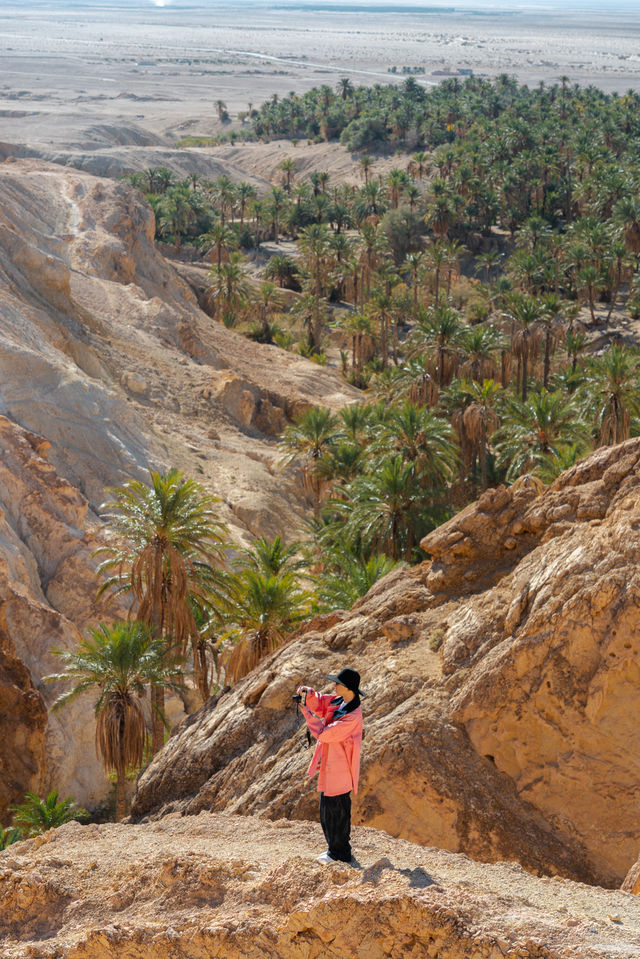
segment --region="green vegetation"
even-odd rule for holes
[[[56,700],[52,709],[59,709],[84,692],[95,690],[99,694],[95,705],[96,725],[96,749],[107,772],[114,771],[116,776],[116,820],[121,820],[125,814],[125,780],[127,769],[141,766],[147,747],[147,716],[144,709],[147,683],[154,689],[170,686],[176,689],[180,668],[178,661],[170,658],[172,650],[141,623],[131,620],[89,630],[90,638],[84,640],[77,650],[57,651],[65,666],[64,672],[46,677],[48,682],[72,680],[74,686]],[[165,718],[160,714],[161,723]]]
[[[189,643],[193,648],[195,681],[204,699],[209,695],[206,648],[201,642],[195,614],[195,608],[206,609],[211,592],[219,581],[217,570],[223,559],[226,542],[226,529],[218,520],[215,511],[215,500],[197,483],[174,469],[165,474],[151,473],[151,488],[136,480],[111,491],[112,498],[104,507],[109,529],[109,541],[95,553],[103,558],[98,572],[108,575],[99,593],[109,590],[131,594],[137,618],[150,629],[153,637],[165,645],[172,658],[185,656]],[[163,744],[162,722],[163,696],[162,685],[153,690],[153,752]]]
[[[640,313],[637,277],[640,248],[639,162],[640,98],[632,91],[621,97],[561,82],[529,90],[504,74],[495,80],[449,78],[429,90],[409,76],[401,85],[357,87],[348,79],[298,95],[274,96],[247,114],[244,135],[257,138],[338,139],[353,151],[397,151],[397,164],[364,152],[358,157],[359,184],[334,184],[326,170],[300,177],[294,153],[280,164],[278,181],[264,197],[226,178],[192,188],[194,213],[184,239],[197,240],[194,217],[204,208],[214,225],[197,242],[210,251],[212,315],[263,342],[275,342],[325,363],[338,361],[345,377],[362,391],[363,424],[356,439],[326,410],[311,411],[284,433],[284,462],[298,461],[321,573],[334,570],[328,558],[339,545],[361,571],[377,555],[411,563],[422,558],[418,542],[424,533],[491,484],[514,481],[526,471],[549,481],[594,446],[620,441],[638,432],[640,359],[637,350],[620,343],[593,349],[588,328]],[[249,274],[238,249],[265,241],[295,243],[268,259],[260,281]],[[165,184],[162,175],[149,171],[146,184]],[[273,287],[288,293],[278,300]],[[186,191],[183,183],[165,188]]]
[[[74,687],[67,696],[98,688],[99,751],[119,782],[146,755],[149,725],[153,727],[153,749],[163,744],[163,687],[178,683],[185,702],[200,702],[227,682],[236,682],[312,614],[350,606],[393,568],[425,559],[419,543],[425,534],[492,485],[517,482],[527,473],[540,488],[590,450],[640,434],[640,353],[615,333],[640,313],[639,97],[633,92],[621,97],[561,83],[530,90],[503,76],[494,81],[449,79],[429,91],[410,76],[400,85],[357,88],[349,80],[299,96],[275,97],[243,117],[242,137],[336,140],[358,152],[355,183],[334,183],[326,170],[301,176],[294,149],[281,163],[271,190],[259,197],[252,184],[190,177],[177,183],[171,172],[160,167],[131,176],[155,210],[158,237],[209,262],[209,312],[217,320],[263,343],[272,342],[338,368],[361,399],[343,411],[311,408],[283,431],[281,466],[296,471],[309,510],[299,543],[263,540],[232,552],[213,497],[176,470],[113,491],[105,515],[110,533],[102,554],[103,591],[127,592],[136,622],[99,627],[66,662]],[[266,263],[250,266],[241,252],[267,242]]]
[[[2,830],[2,848],[22,839],[35,836],[73,820],[81,822],[89,820],[89,813],[84,809],[78,806],[70,796],[60,801],[58,791],[53,790],[44,800],[31,792],[27,793],[22,804],[10,807],[13,817],[13,826]]]

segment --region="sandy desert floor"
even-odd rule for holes
[[[565,74],[575,83],[596,85],[608,91],[640,88],[640,15],[630,7],[621,11],[561,13],[462,9],[429,7],[418,13],[407,5],[322,6],[309,0],[287,0],[268,6],[261,2],[213,3],[178,0],[79,2],[75,0],[26,0],[25,4],[3,3],[0,9],[0,141],[43,149],[151,143],[170,146],[184,133],[211,134],[218,129],[215,104],[221,98],[233,114],[278,93],[301,92],[323,83],[333,86],[342,75],[362,84],[403,80],[388,70],[404,66],[425,70],[415,78],[427,85],[439,82],[445,74],[466,71],[492,76],[505,72],[529,84],[552,83]]]

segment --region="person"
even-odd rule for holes
[[[307,773],[312,777],[318,772],[318,783],[320,820],[328,847],[327,851],[318,857],[318,863],[327,864],[338,861],[350,863],[352,858],[350,841],[351,821],[351,792],[357,793],[363,725],[361,698],[366,694],[359,688],[360,675],[354,668],[344,668],[336,675],[327,675],[335,684],[335,695],[317,693],[312,687],[300,686],[297,693],[303,696],[302,711],[309,730],[317,742]]]

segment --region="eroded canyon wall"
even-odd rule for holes
[[[265,665],[184,722],[139,780],[133,815],[138,819],[178,809],[190,814],[205,809],[309,818],[317,800],[304,775],[309,756],[290,695],[301,681],[327,688],[325,676],[350,663],[363,674],[366,731],[362,783],[354,808],[355,820],[415,841],[463,851],[482,860],[516,859],[528,869],[618,886],[637,855],[640,838],[637,791],[640,774],[640,746],[635,730],[640,632],[640,438],[597,451],[542,492],[531,483],[489,492],[423,541],[433,561],[388,575],[336,625],[304,634],[274,654]]]
[[[42,677],[60,668],[52,649],[73,647],[86,627],[105,614],[95,603],[97,581],[91,553],[100,535],[100,509],[109,488],[133,477],[145,479],[148,470],[178,466],[220,498],[219,512],[236,540],[293,531],[306,507],[294,477],[281,472],[276,435],[295,413],[319,402],[337,409],[356,395],[334,373],[281,350],[252,343],[201,313],[192,292],[154,246],[154,216],[141,195],[129,185],[35,160],[9,158],[0,165],[0,505],[0,619],[11,651],[29,672],[6,696],[29,698],[32,686],[48,705],[60,690],[41,686]],[[93,753],[93,702],[87,698],[50,717],[46,734],[47,769],[43,768],[35,739],[27,770],[16,779],[15,794],[38,782],[91,807],[104,800],[109,787]]]

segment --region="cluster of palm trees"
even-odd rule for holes
[[[187,712],[192,712],[224,683],[236,683],[306,618],[319,609],[336,608],[331,599],[331,581],[323,577],[316,561],[298,542],[286,546],[281,539],[259,539],[246,549],[229,542],[226,528],[218,518],[217,501],[202,486],[173,469],[165,473],[151,472],[149,486],[137,480],[111,491],[111,499],[103,507],[106,523],[105,542],[97,549],[100,596],[119,597],[129,605],[130,618],[97,624],[75,649],[58,651],[64,668],[46,681],[66,684],[53,706],[56,711],[86,692],[95,695],[96,749],[107,771],[116,777],[116,819],[125,816],[125,780],[162,746],[167,723],[164,712],[165,690],[172,690],[182,698]],[[355,599],[390,566],[385,563],[355,571],[349,587]]]
[[[396,564],[420,561],[422,536],[488,486],[530,473],[547,483],[590,449],[640,433],[640,355],[621,343],[592,352],[587,323],[612,322],[617,311],[640,311],[636,289],[640,243],[639,164],[640,113],[636,94],[618,97],[561,84],[531,91],[502,76],[496,80],[446,81],[429,92],[410,79],[398,87],[354,88],[350,81],[280,100],[274,97],[251,115],[254,136],[337,136],[362,148],[385,139],[412,146],[413,153],[382,176],[367,153],[359,156],[360,185],[333,184],[325,171],[300,178],[293,157],[282,162],[277,185],[260,198],[250,184],[192,178],[176,183],[168,171],[152,169],[131,178],[147,195],[156,213],[159,235],[176,243],[195,242],[209,255],[212,311],[228,327],[251,320],[250,336],[292,345],[291,329],[302,329],[298,349],[314,356],[340,344],[343,375],[364,392],[361,401],[338,413],[312,408],[282,434],[283,465],[297,468],[310,507],[304,545],[260,540],[228,562],[229,546],[213,498],[175,470],[114,491],[106,509],[109,537],[100,551],[103,593],[123,594],[132,609],[129,621],[98,625],[76,651],[62,654],[66,670],[52,678],[74,683],[58,705],[89,689],[97,689],[97,749],[116,777],[118,816],[123,814],[126,773],[162,745],[164,690],[176,688],[190,710],[223,682],[237,681],[312,612],[349,606]],[[295,255],[272,254],[259,282],[249,276],[239,249],[283,237],[295,242]]]

